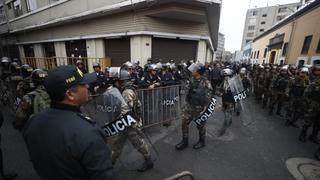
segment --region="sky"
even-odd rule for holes
[[[249,8],[264,7],[268,5],[271,6],[279,4],[285,4],[298,2],[301,0],[222,0],[222,7],[220,19],[220,28],[219,32],[223,33],[225,36],[225,50],[233,52],[241,49],[241,45],[245,20],[246,13]]]

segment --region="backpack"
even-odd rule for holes
[[[51,103],[51,102],[50,98],[48,94],[44,89],[45,88],[38,88],[34,90],[35,94],[34,92],[33,105],[33,114],[36,114],[43,111],[44,110],[49,108]]]

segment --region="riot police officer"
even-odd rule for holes
[[[210,82],[208,79],[201,75],[201,66],[194,63],[189,66],[188,70],[193,74],[187,86],[188,92],[186,98],[187,104],[183,110],[182,121],[182,141],[175,146],[176,150],[181,150],[188,147],[189,125],[192,121],[197,119],[200,113],[204,111],[208,104],[212,95],[212,87]],[[203,148],[206,145],[205,140],[206,130],[205,126],[206,122],[202,122],[201,124],[196,124],[199,132],[199,139],[197,143],[192,147],[195,149]]]
[[[149,65],[147,69],[148,71],[148,73],[143,77],[142,78],[140,84],[141,82],[140,86],[143,88],[147,88],[152,89],[160,86],[161,84],[161,79],[158,77],[156,69],[156,65],[154,64],[150,64],[152,65]]]
[[[13,125],[16,129],[21,130],[22,130],[28,120],[31,116],[32,115],[39,113],[50,107],[50,105],[51,101],[49,96],[45,89],[44,85],[44,81],[48,74],[47,72],[41,69],[36,69],[32,71],[31,75],[32,85],[35,89],[22,97],[22,100],[20,104],[15,115],[15,119],[13,123]]]
[[[303,127],[300,133],[299,140],[305,142],[306,140],[307,133],[308,129],[312,126],[313,129],[311,135],[309,136],[309,140],[313,141],[311,142],[319,143],[318,136],[317,138],[320,127],[320,118],[319,120],[320,112],[319,108],[320,106],[320,65],[316,65],[314,68],[314,72],[315,78],[306,89],[305,92],[305,96],[307,100],[307,108],[305,120]]]
[[[229,128],[231,126],[232,122],[232,113],[235,103],[231,89],[228,81],[231,76],[232,78],[233,72],[230,68],[226,68],[221,71],[224,78],[219,88],[218,89],[218,95],[222,96],[222,110],[224,114],[224,121],[223,125],[218,131],[218,136],[220,136],[224,135],[228,127]]]
[[[269,114],[272,114],[274,108],[276,104],[277,106],[276,114],[280,116],[281,116],[281,111],[283,104],[287,101],[289,94],[288,90],[289,91],[288,87],[290,79],[288,75],[288,66],[283,66],[280,71],[280,73],[277,77],[273,79],[271,86],[272,93],[272,97],[270,101],[269,108]]]
[[[127,138],[131,142],[134,148],[138,150],[144,158],[144,162],[138,170],[139,172],[143,172],[153,168],[153,162],[151,158],[150,150],[142,136],[143,132],[141,130],[142,123],[141,114],[141,103],[137,96],[136,90],[131,81],[131,78],[129,74],[126,70],[118,68],[120,72],[116,73],[111,73],[111,77],[113,77],[115,82],[115,86],[120,90],[125,101],[126,105],[121,105],[121,112],[123,113],[129,110],[137,120],[137,123],[128,128],[125,132],[120,134],[116,136],[111,139],[113,153],[112,154],[112,160],[114,164],[120,155]],[[125,108],[124,106],[129,106]]]

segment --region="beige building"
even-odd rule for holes
[[[217,0],[111,0],[104,1],[97,0],[0,0],[0,41],[2,55],[8,54],[14,56],[18,54],[21,59],[37,67],[48,68],[59,65],[74,63],[78,59],[83,59],[88,69],[92,70],[92,62],[98,61],[106,65],[118,66],[127,61],[140,61],[143,65],[149,57],[156,60],[161,59],[165,61],[173,60],[177,62],[192,59],[202,62],[213,60],[213,53],[217,46],[221,1]]]
[[[251,55],[252,62],[277,64],[293,64],[301,66],[307,64],[311,65],[320,63],[320,1],[316,0],[307,4],[290,16],[289,16],[253,40]]]

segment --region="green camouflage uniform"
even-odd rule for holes
[[[21,130],[24,126],[25,124],[31,116],[40,112],[50,107],[51,100],[48,94],[45,90],[44,86],[38,86],[36,89],[31,92],[30,92],[23,96],[22,100],[17,110],[13,124],[15,128]]]
[[[122,95],[124,99],[129,107],[129,111],[131,111],[138,122],[138,123],[133,125],[126,130],[127,131],[111,138],[110,141],[112,149],[112,162],[115,163],[118,158],[121,154],[124,145],[126,141],[126,139],[129,139],[134,148],[138,150],[143,156],[146,160],[150,159],[151,157],[150,151],[147,145],[147,144],[143,138],[143,133],[141,130],[142,123],[141,120],[141,103],[138,98],[135,90],[132,83],[130,82],[125,82],[122,88],[123,88]],[[121,107],[125,110],[121,112],[124,114],[128,112],[127,107]]]
[[[305,141],[305,137],[309,128],[309,127],[313,126],[312,134],[310,135],[310,139],[317,139],[318,132],[320,128],[320,117],[319,119],[320,113],[320,77],[318,77],[306,88],[305,93],[305,97],[307,98],[307,102],[308,102],[305,120],[300,136],[300,140]]]
[[[283,75],[279,74],[279,75],[273,78],[271,85],[271,91],[272,95],[270,101],[269,108],[269,112],[271,115],[276,104],[277,105],[277,109],[276,114],[280,115],[282,107],[287,100],[288,98],[289,90],[288,88],[290,79],[288,75]]]
[[[309,80],[308,77],[301,77],[297,75],[296,74],[295,78],[290,81],[289,86],[289,104],[287,108],[286,119],[287,120],[286,124],[288,125],[293,124],[300,118],[304,115],[306,108],[305,110],[306,105],[307,107],[306,100],[303,95],[306,88],[309,84]]]
[[[191,78],[190,82],[187,86],[188,92],[186,99],[187,102],[185,108],[183,109],[182,120],[182,132],[183,138],[188,138],[189,130],[189,126],[190,122],[197,119],[204,110],[206,110],[207,106],[209,103],[211,96],[212,91],[212,87],[210,81],[206,79],[206,78],[202,76],[201,78],[197,80],[193,78]],[[202,123],[201,125],[197,125],[199,132],[200,137],[204,137],[206,133],[205,124],[207,123]]]

